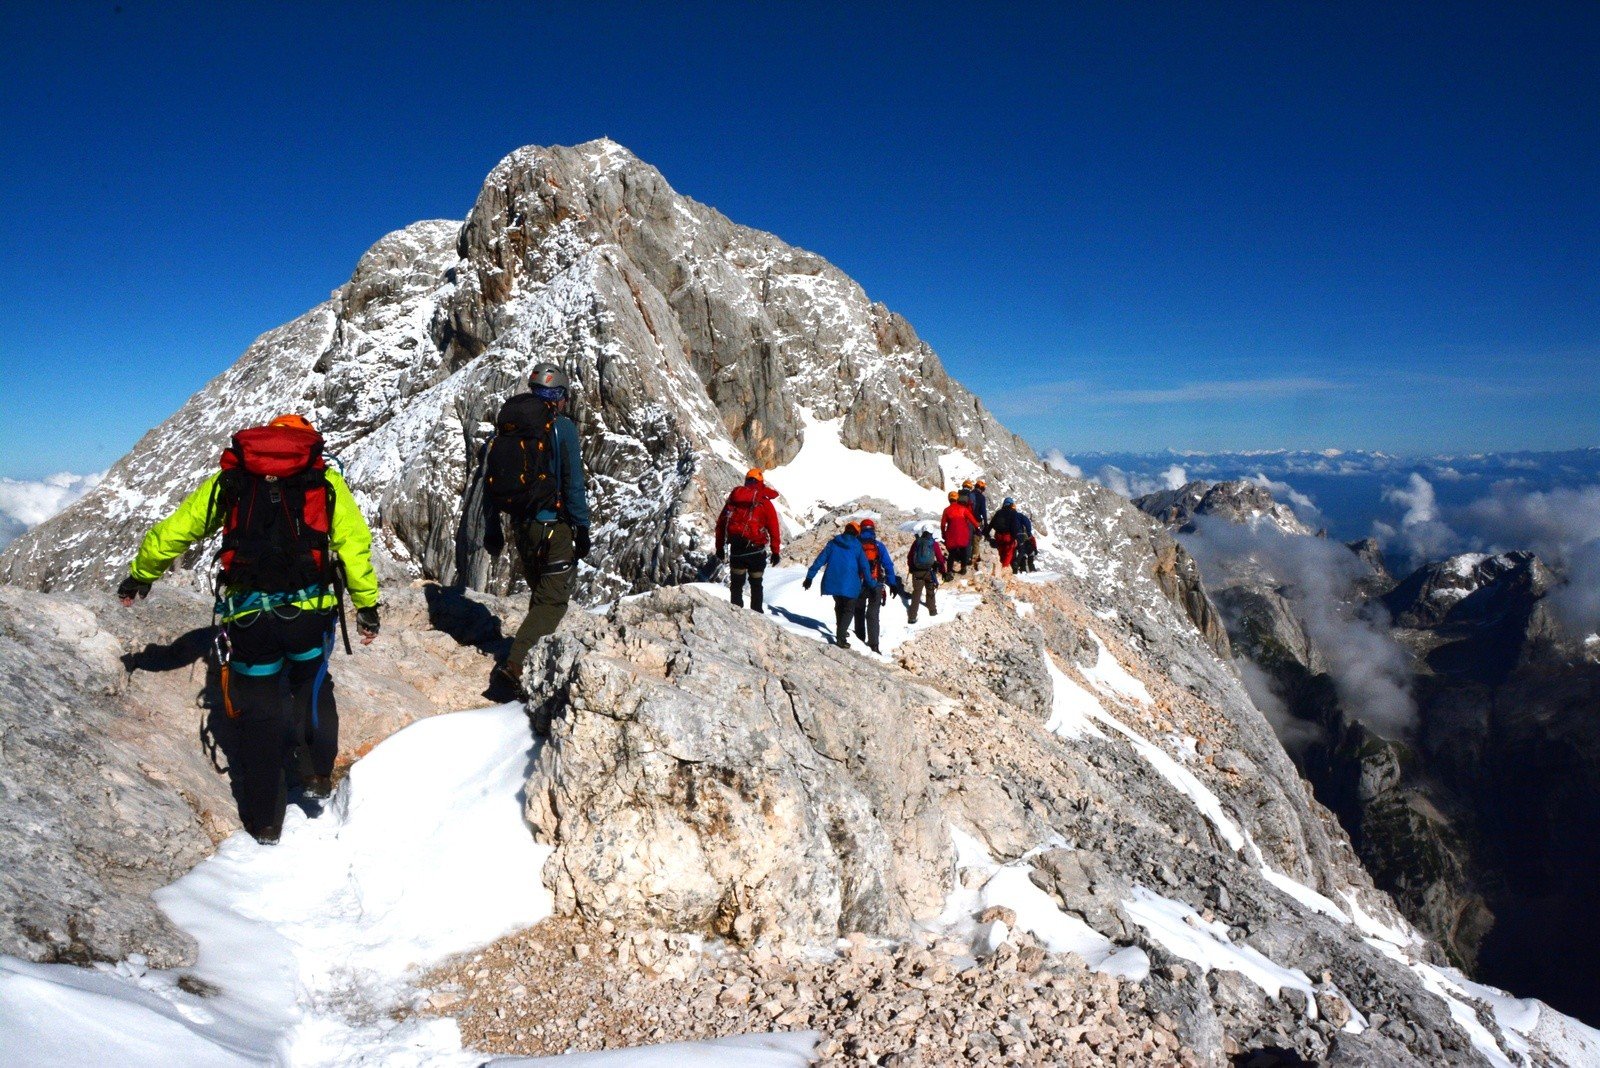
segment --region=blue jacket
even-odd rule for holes
[[[863,588],[876,588],[877,584],[871,579],[867,561],[858,538],[850,533],[840,533],[831,540],[818,555],[808,570],[806,582],[812,581],[819,570],[827,567],[823,577],[822,594],[829,596],[855,598],[861,595]]]
[[[1033,526],[1030,518],[1019,510],[1017,513],[1017,529],[1014,533],[1019,540],[1025,539],[1033,534]]]
[[[879,562],[883,569],[883,575],[882,584],[892,589],[898,586],[899,582],[888,546],[881,542],[877,542],[879,549]],[[867,529],[861,533],[859,540],[863,543],[870,541],[876,541],[875,534]]]
[[[560,482],[560,494],[565,514],[557,516],[553,513],[540,513],[536,518],[547,522],[559,518],[576,527],[588,527],[590,523],[583,473],[579,436],[574,422],[566,415],[555,417],[553,430],[554,444],[554,469]]]
[[[989,517],[986,494],[983,490],[975,488],[971,491],[971,504],[972,510],[980,525],[986,525]]]

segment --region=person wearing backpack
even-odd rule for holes
[[[972,550],[975,536],[982,536],[982,528],[957,491],[950,491],[949,504],[941,516],[941,533],[949,559],[946,573],[947,579],[952,574],[955,566],[959,564],[962,574],[966,574],[972,557]]]
[[[244,829],[264,845],[279,841],[287,802],[286,767],[298,749],[309,755],[310,771],[302,777],[303,793],[311,798],[327,798],[338,747],[338,715],[327,661],[333,649],[341,580],[357,610],[357,627],[363,644],[370,644],[379,632],[379,586],[370,561],[371,533],[342,476],[324,464],[322,436],[301,415],[285,414],[265,426],[240,430],[220,458],[220,468],[147,533],[116,592],[124,607],[148,595],[153,583],[192,545],[221,530],[216,585],[221,626],[216,639],[224,713],[218,740],[228,754],[232,789]]]
[[[1020,529],[1019,514],[1016,509],[1014,500],[1008,496],[986,526],[985,533],[996,547],[998,556],[995,567],[995,574],[999,575],[1004,570],[1012,567]]]
[[[759,613],[763,610],[763,589],[764,571],[769,562],[775,567],[780,559],[780,527],[778,515],[772,503],[780,493],[764,484],[764,473],[758,467],[747,471],[745,482],[730,493],[717,520],[715,556],[719,562],[729,558],[727,554],[731,551],[730,576],[730,596],[732,605],[743,607],[743,594],[747,576],[750,588],[750,607]]]
[[[565,614],[573,591],[578,562],[590,552],[590,523],[578,431],[566,413],[570,383],[566,374],[552,363],[539,363],[530,372],[529,391],[508,398],[495,419],[496,432],[485,448],[482,465],[485,507],[484,548],[495,557],[505,548],[501,517],[509,519],[530,592],[529,609],[516,634],[507,657],[495,670],[496,677],[518,693],[527,655],[538,640],[554,632]]]
[[[833,537],[818,554],[808,569],[803,588],[809,591],[819,570],[823,571],[822,594],[833,597],[835,609],[835,644],[841,648],[848,648],[848,632],[855,615],[856,602],[864,596],[876,596],[876,585],[853,523],[846,530]]]
[[[1030,517],[1018,510],[1016,514],[1017,534],[1017,546],[1013,564],[1013,573],[1019,573],[1036,571],[1037,543]]]
[[[936,594],[940,575],[945,572],[947,565],[943,549],[931,530],[923,529],[917,535],[908,551],[907,569],[912,581],[911,597],[908,606],[908,624],[913,624],[917,621],[918,610],[925,597],[929,617],[937,615]]]
[[[873,589],[857,600],[854,607],[854,627],[857,639],[865,641],[872,653],[880,653],[880,610],[890,593],[900,596],[902,592],[888,547],[876,539],[876,523],[872,518],[864,518],[860,524],[858,536],[874,585]]]

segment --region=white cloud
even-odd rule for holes
[[[1185,469],[1174,463],[1161,473],[1160,478],[1165,489],[1172,490],[1179,489],[1189,481]]]
[[[1056,471],[1074,478],[1083,478],[1083,472],[1081,468],[1071,462],[1059,448],[1053,448],[1046,451],[1042,458],[1047,466]]]
[[[1258,379],[1189,383],[1169,388],[1108,390],[1098,393],[1094,399],[1123,404],[1181,404],[1270,399],[1337,390],[1341,386],[1333,381],[1311,378],[1266,378]]]
[[[0,545],[63,510],[99,483],[104,478],[104,472],[87,475],[78,475],[62,472],[37,481],[22,480],[0,477]]]
[[[1398,549],[1407,555],[1415,566],[1423,562],[1440,559],[1450,555],[1459,549],[1462,540],[1449,525],[1442,521],[1434,488],[1420,473],[1412,472],[1405,486],[1390,486],[1384,489],[1382,497],[1385,502],[1397,505],[1404,509],[1398,528],[1384,521],[1374,521],[1372,534],[1388,549]]]
[[[1301,520],[1313,526],[1325,525],[1322,513],[1311,497],[1297,490],[1288,482],[1269,478],[1260,471],[1245,479],[1271,492],[1275,499],[1288,505]]]

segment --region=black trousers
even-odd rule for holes
[[[861,598],[842,597],[837,595],[833,597],[835,603],[836,631],[835,643],[843,647],[848,641],[848,633],[855,616],[857,604]],[[863,590],[863,596],[869,591]]]
[[[865,589],[860,597],[856,599],[853,613],[855,632],[858,638],[864,641],[875,650],[879,644],[881,595],[879,590]]]
[[[744,590],[747,579],[750,587],[750,607],[757,612],[763,611],[764,585],[764,574],[768,559],[768,550],[766,546],[753,543],[733,536],[729,541],[730,589],[731,603],[742,608],[744,604]]]
[[[238,718],[221,717],[217,738],[229,761],[232,791],[245,829],[254,835],[281,829],[286,805],[288,764],[295,759],[297,776],[331,774],[338,751],[338,717],[332,681],[326,669],[326,655],[337,619],[333,611],[299,611],[287,619],[269,610],[225,625],[233,649],[228,682],[229,698]]]

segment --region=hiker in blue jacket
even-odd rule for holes
[[[851,522],[843,532],[831,539],[810,565],[803,586],[809,591],[818,571],[824,569],[822,594],[833,597],[835,602],[836,630],[835,644],[841,648],[848,648],[847,634],[854,617],[856,603],[864,592],[875,596],[878,584],[874,581],[858,533],[858,526]]]
[[[856,601],[854,609],[854,626],[857,639],[865,641],[873,653],[879,653],[880,623],[880,609],[891,591],[900,596],[900,582],[895,572],[890,552],[886,544],[877,540],[875,519],[865,517],[860,524],[859,539],[868,564],[870,574],[876,588]]]

